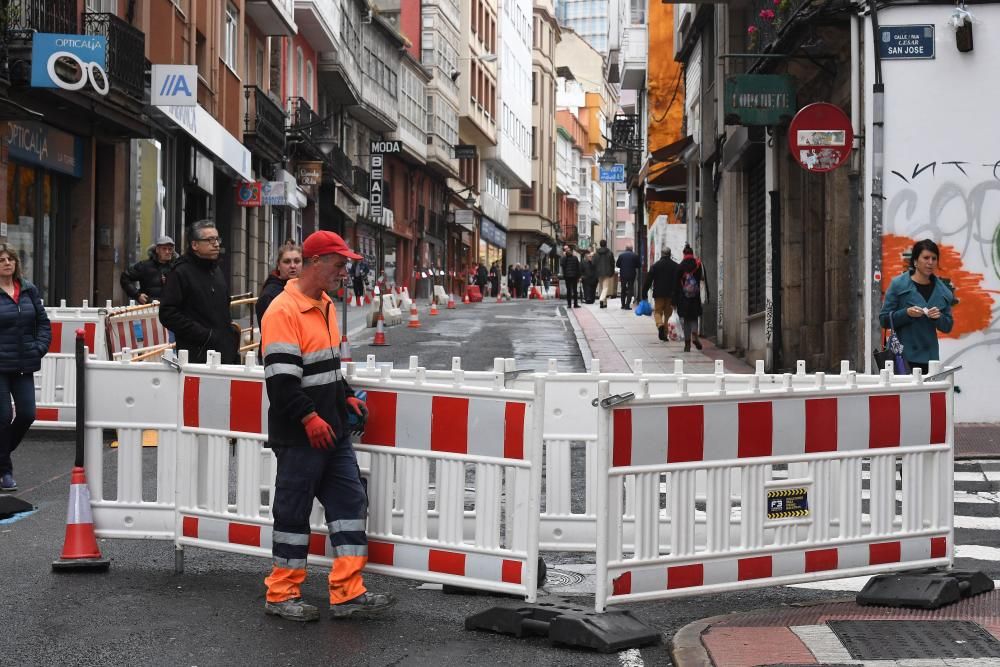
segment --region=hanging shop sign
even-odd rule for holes
[[[19,161],[37,165],[48,169],[77,177],[82,176],[82,162],[83,144],[80,138],[40,123],[31,121],[7,121],[8,129],[6,145],[8,156]]]
[[[397,140],[392,140],[390,141],[374,141],[370,142],[370,153],[373,154],[377,153],[382,154],[396,154],[401,152],[401,142]]]
[[[789,148],[794,159],[806,170],[812,172],[829,172],[841,166],[849,158],[854,137],[850,119],[838,106],[827,103],[815,103],[806,106],[796,114],[789,126],[788,135]]]
[[[762,126],[772,126],[781,125],[789,121],[796,112],[794,79],[789,75],[744,74],[728,76],[725,82],[724,109],[726,125]]]
[[[322,172],[323,162],[319,161],[301,161],[297,163],[296,174],[296,179],[299,185],[304,186],[319,186],[322,181]]]
[[[469,159],[475,159],[477,156],[477,145],[460,145],[453,145],[454,157],[456,159],[462,160]]]
[[[470,209],[456,209],[454,212],[454,220],[456,224],[470,231],[474,231],[475,223],[474,212]]]
[[[150,102],[154,105],[197,106],[197,92],[198,70],[197,65],[174,65],[152,64],[151,71]]]
[[[625,183],[625,165],[622,163],[616,163],[607,165],[603,164],[599,165],[599,182]]]
[[[263,205],[278,206],[287,206],[289,202],[288,197],[288,183],[284,181],[263,181],[261,192],[261,201]]]
[[[237,184],[237,205],[243,207],[258,207],[262,205],[262,189],[261,182],[257,181],[239,181]]]
[[[110,83],[106,69],[107,38],[102,36],[63,34],[35,33],[32,38],[32,57],[31,86],[38,88],[59,88],[69,91],[78,91],[88,86],[101,95],[107,95],[110,89]]]
[[[880,26],[877,43],[880,59],[935,59],[935,28],[933,24],[920,25]]]
[[[379,222],[382,216],[383,206],[383,195],[382,184],[384,158],[381,154],[372,152],[370,156],[369,200],[370,208],[368,217],[374,221]]]

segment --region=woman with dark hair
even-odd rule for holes
[[[692,342],[698,350],[702,350],[702,344],[699,339],[698,319],[702,316],[701,284],[706,278],[704,268],[700,260],[696,258],[692,249],[688,244],[683,247],[683,258],[677,268],[676,275],[676,280],[673,293],[673,303],[682,322],[684,337],[684,352],[690,352]]]
[[[951,289],[934,274],[940,254],[937,245],[928,238],[915,243],[911,252],[908,271],[893,279],[885,295],[880,317],[881,327],[894,329],[903,347],[903,355],[912,367],[919,367],[927,374],[929,360],[939,360],[938,331],[945,333],[952,331],[953,321],[951,309],[954,299]]]
[[[40,370],[42,356],[47,354],[51,340],[51,328],[37,287],[22,277],[19,255],[14,247],[0,242],[0,491],[9,492],[18,489],[13,477],[12,452],[18,447],[35,419],[36,409],[33,373]]]
[[[255,306],[255,313],[259,324],[267,308],[274,298],[284,290],[285,285],[289,279],[298,278],[302,268],[303,260],[301,248],[293,242],[289,240],[278,251],[276,270],[271,272],[263,285]]]

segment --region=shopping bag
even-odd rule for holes
[[[891,314],[890,316],[890,328],[887,338],[884,335],[883,350],[873,350],[874,359],[879,372],[884,369],[887,362],[891,361],[894,374],[901,375],[911,374],[911,370],[910,366],[903,355],[904,346],[896,335]]]
[[[671,341],[678,341],[681,337],[681,325],[679,316],[675,310],[667,322],[667,338]]]
[[[636,316],[651,316],[653,311],[652,306],[648,300],[641,300],[635,305],[634,312]]]

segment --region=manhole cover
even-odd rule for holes
[[[568,587],[578,585],[584,582],[585,578],[582,574],[574,572],[549,568],[547,572],[546,579],[546,588],[553,588]]]
[[[976,623],[964,621],[829,621],[828,624],[854,659],[863,660],[937,658],[967,658],[1000,657],[1000,643]]]

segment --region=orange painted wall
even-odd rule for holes
[[[684,97],[682,64],[674,60],[674,25],[673,21],[674,5],[660,2],[649,2],[648,33],[649,46],[647,70],[648,90],[648,146],[650,151],[656,150],[682,138]],[[668,215],[671,223],[675,222],[674,203],[652,202],[648,205],[647,220],[652,221],[662,214]]]

